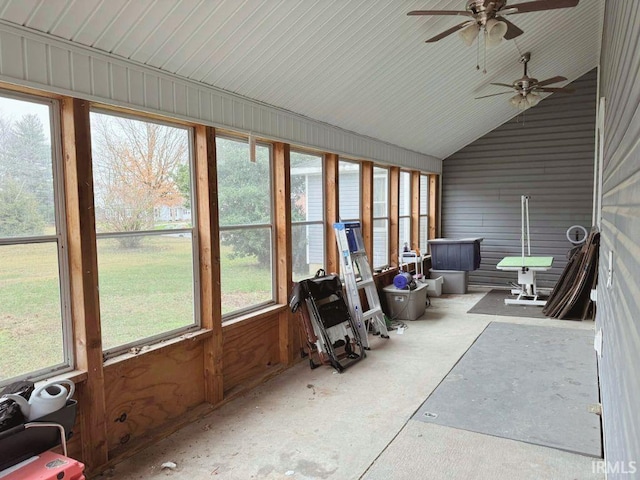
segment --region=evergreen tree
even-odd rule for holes
[[[0,237],[33,236],[42,235],[45,224],[44,219],[40,211],[38,202],[34,196],[24,186],[9,176],[3,176],[0,185]]]
[[[13,124],[5,140],[2,157],[3,168],[1,172],[4,177],[10,177],[19,185],[22,190],[31,194],[37,203],[40,213],[47,223],[53,223],[55,216],[53,190],[53,178],[51,154],[51,149],[44,133],[44,126],[36,114],[26,114]]]

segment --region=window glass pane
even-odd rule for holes
[[[55,217],[50,120],[50,106],[0,97],[0,238],[35,236],[46,234],[55,234]]]
[[[389,264],[388,255],[388,219],[373,220],[373,258],[374,268],[384,267]]]
[[[375,167],[373,169],[374,180],[373,193],[374,206],[373,204],[373,214],[374,218],[388,217],[388,170],[383,168]]]
[[[411,243],[410,228],[411,222],[409,217],[399,218],[399,242],[400,250],[402,251],[406,245],[411,250]]]
[[[220,232],[221,254],[221,280],[222,310],[223,314],[247,309],[273,300],[272,247],[270,227],[260,228],[231,229]]]
[[[68,367],[68,356],[65,350],[65,316],[62,305],[67,303],[65,290],[61,288],[66,279],[61,278],[60,259],[65,235],[56,224],[56,201],[54,177],[55,171],[52,145],[51,104],[0,96],[0,239],[6,241],[0,247],[0,384],[14,377],[24,378],[38,371],[44,376],[55,370]],[[25,243],[20,237],[41,237],[41,243]]]
[[[193,252],[191,236],[188,232],[162,235],[138,235],[113,238],[102,238],[97,240],[99,270],[100,302],[103,348],[108,349],[158,335],[195,324],[194,316]]]
[[[56,242],[47,243],[0,246],[0,353],[0,381],[64,363],[64,357],[60,293],[60,280],[58,272],[58,255]]]
[[[194,293],[197,276],[194,266],[194,233],[191,206],[193,195],[191,180],[191,138],[189,129],[91,111],[92,145],[93,154],[99,277],[100,287],[100,306],[103,349],[109,350],[135,343],[146,343],[196,325],[196,297]],[[161,235],[146,232],[171,230],[175,232]],[[122,235],[129,232],[140,233]]]
[[[236,140],[216,137],[218,188],[218,197],[219,219],[221,226],[230,226],[264,224],[271,224],[271,184],[270,161],[270,149],[262,145],[256,145],[256,162],[250,160],[248,143]]]
[[[420,226],[419,224],[420,234],[419,233],[420,242],[419,247],[422,254],[427,254],[428,250],[427,248],[428,244],[428,217],[422,215],[420,218]]]
[[[322,157],[292,151],[290,156],[291,160],[291,212],[292,222],[311,221],[323,221],[323,199]]]
[[[399,186],[399,216],[409,216],[411,213],[411,183],[410,185],[411,176],[409,172],[400,171]]]
[[[322,224],[313,224],[309,225],[292,225],[293,280],[296,281],[309,277],[315,274],[317,270],[324,267],[324,229]]]
[[[428,209],[429,187],[429,180],[427,175],[420,175],[420,215],[428,215]]]
[[[191,208],[191,186],[189,140],[188,130],[124,117],[92,112],[91,119],[93,165],[96,217],[96,228],[98,233],[188,228],[192,227]]]
[[[338,174],[339,190],[339,217],[341,221],[360,220],[360,185],[361,179],[360,164],[352,162],[339,161],[339,170]]]

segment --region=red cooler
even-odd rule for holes
[[[78,461],[50,451],[46,451],[33,458],[0,472],[0,478],[3,480],[85,480],[84,471],[84,465]]]

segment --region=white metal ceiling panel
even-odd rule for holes
[[[490,49],[466,47],[455,34],[428,45],[424,40],[462,21],[461,17],[408,17],[406,12],[417,9],[463,10],[465,0],[272,0],[259,2],[247,0],[0,0],[0,19],[46,33],[197,81],[363,135],[442,159],[512,118],[517,113],[507,102],[509,95],[474,100],[479,96],[500,92],[491,82],[510,83],[522,76],[522,66],[518,61],[521,52],[531,51],[530,73],[540,79],[561,75],[573,80],[597,66],[604,0],[581,0],[578,7],[514,15],[509,19],[523,30],[525,34]],[[146,102],[161,105],[174,104],[163,85],[149,84]],[[92,88],[103,88],[99,80]],[[479,59],[480,72],[474,67]]]

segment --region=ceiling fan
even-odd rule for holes
[[[573,7],[578,4],[580,0],[538,0],[507,6],[507,0],[468,0],[465,11],[445,10],[417,10],[409,12],[408,16],[437,15],[453,15],[470,17],[469,19],[427,40],[428,43],[435,42],[457,31],[467,45],[471,46],[482,29],[485,33],[485,41],[487,46],[495,46],[503,39],[510,40],[521,35],[523,31],[504,17],[508,15],[563,8]]]
[[[512,88],[517,94],[508,100],[513,106],[521,109],[525,109],[536,105],[541,99],[538,93],[542,92],[547,93],[573,93],[575,90],[569,87],[548,87],[548,85],[567,80],[565,77],[559,76],[552,77],[545,80],[539,81],[535,78],[529,77],[527,70],[527,65],[530,60],[531,56],[530,52],[526,52],[521,56],[519,61],[524,64],[524,74],[522,78],[515,80],[512,84],[498,83],[490,83],[493,85]],[[497,93],[475,98],[478,99],[513,93],[512,91]]]

